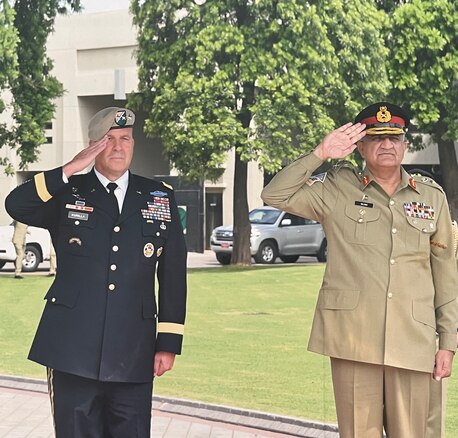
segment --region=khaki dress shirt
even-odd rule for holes
[[[453,250],[452,224],[444,191],[431,179],[418,176],[412,177],[401,167],[402,182],[391,198],[378,184],[368,169],[361,172],[352,165],[344,162],[325,174],[311,176],[323,162],[312,153],[298,159],[274,177],[262,193],[262,199],[268,204],[291,213],[322,222],[328,245],[328,261],[318,299],[308,348],[312,351],[333,357],[427,372],[432,372],[435,358],[437,329],[440,348],[455,351],[456,347],[457,295],[457,273]]]

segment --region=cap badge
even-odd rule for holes
[[[127,114],[125,110],[121,110],[117,112],[115,116],[115,122],[118,126],[122,127],[126,125],[127,121]]]
[[[381,106],[379,111],[377,112],[376,117],[377,121],[381,123],[388,123],[391,119],[392,117],[390,112],[388,111],[386,106]]]

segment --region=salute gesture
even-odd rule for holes
[[[365,136],[364,130],[366,125],[359,123],[354,124],[349,122],[326,135],[320,144],[316,148],[313,153],[321,159],[323,160],[332,159],[341,159],[353,152],[356,147],[356,143]]]
[[[102,139],[96,142],[90,140],[89,146],[80,151],[72,160],[63,166],[63,171],[67,178],[68,178],[74,174],[83,170],[88,166],[95,160],[96,156],[106,148],[108,143],[108,138],[106,134]]]

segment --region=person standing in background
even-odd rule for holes
[[[19,279],[23,279],[22,272],[22,265],[25,252],[26,242],[26,237],[28,225],[15,220],[14,223],[14,230],[13,234],[12,241],[14,245],[16,253],[15,268],[15,274],[14,278]]]
[[[49,276],[55,276],[56,272],[56,253],[51,239],[50,244],[50,269],[48,275]]]

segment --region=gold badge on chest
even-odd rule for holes
[[[145,257],[150,258],[154,253],[154,246],[152,243],[148,242],[149,243],[146,243],[143,250],[144,254]]]

